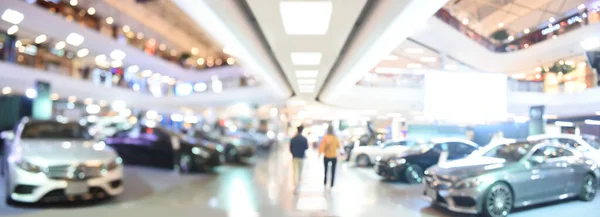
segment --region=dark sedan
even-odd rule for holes
[[[206,140],[189,139],[177,133],[167,129],[159,127],[155,128],[150,128],[143,126],[137,126],[131,129],[115,133],[115,135],[106,139],[106,143],[115,149],[123,159],[124,164],[142,165],[163,168],[172,168],[182,173],[187,173],[197,171],[208,171],[221,164],[219,149],[220,145]]]
[[[421,183],[426,169],[438,163],[441,157],[445,158],[448,160],[454,160],[464,158],[480,147],[478,145],[468,140],[447,138],[449,139],[433,139],[430,144],[415,147],[401,155],[385,159],[378,159],[375,166],[376,173],[386,179],[395,180],[401,180],[410,183]],[[447,156],[442,156],[442,153],[447,153]]]

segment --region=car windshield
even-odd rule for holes
[[[482,157],[483,156],[487,157],[500,158],[504,159],[509,162],[516,162],[520,160],[537,144],[537,142],[531,141],[526,141],[524,142],[520,142],[498,145],[483,153]]]
[[[91,136],[88,131],[87,128],[77,123],[71,123],[49,122],[31,122],[26,124],[22,133],[21,138],[30,139],[51,139],[55,138],[66,139],[91,139]]]
[[[590,137],[584,136],[583,139],[590,144],[593,148],[598,149],[600,149],[600,142],[598,137]]]

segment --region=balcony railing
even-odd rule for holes
[[[88,12],[89,9],[70,5],[68,1],[58,1],[36,0],[34,4],[48,10],[48,12],[64,17],[68,22],[76,22],[85,27],[96,31],[103,35],[136,48],[151,56],[155,56],[169,62],[175,63],[183,68],[201,69],[213,67],[225,66],[234,64],[233,58],[229,57],[225,53],[220,53],[216,56],[202,57],[196,57],[192,54],[185,52],[178,53],[176,50],[168,49],[165,44],[161,44],[155,39],[146,36],[141,32],[135,33],[128,25],[118,25],[114,18],[102,17],[95,13]]]
[[[507,80],[507,90],[510,92],[535,92],[558,93],[566,93],[579,92],[589,88],[597,87],[599,84],[596,74],[590,74],[578,76],[568,74],[559,76],[559,75],[549,73],[545,76],[538,79],[530,80],[524,80],[509,78]],[[410,74],[406,73],[400,74],[383,74],[369,73],[355,85],[357,86],[370,87],[401,88],[415,88],[420,89],[424,88],[425,78],[424,74]]]
[[[157,73],[150,75],[144,75],[143,71],[133,70],[124,66],[103,68],[82,57],[78,57],[76,52],[71,50],[67,47],[61,49],[57,49],[49,43],[43,43],[37,44],[31,39],[23,39],[18,37],[18,35],[11,36],[0,34],[0,61],[5,61],[24,66],[38,69],[43,72],[66,76],[89,81],[95,85],[128,89],[138,92],[158,96],[181,95],[183,94],[177,92],[179,85],[192,85],[192,91],[183,95],[186,95],[198,92],[220,92],[224,90],[242,87],[259,86],[260,82],[250,75],[237,75],[221,78],[214,76],[205,80],[189,81],[179,81],[174,78],[166,76],[161,76]],[[5,73],[12,73],[10,72],[0,72],[0,77]],[[27,31],[23,26],[21,31]],[[32,34],[36,31],[28,31]],[[53,41],[49,37],[47,41]],[[10,49],[13,45],[16,49]]]
[[[436,12],[435,16],[447,24],[465,35],[474,41],[477,42],[491,51],[496,52],[509,52],[523,49],[538,43],[551,39],[556,36],[567,33],[580,28],[586,25],[593,24],[600,22],[600,7],[593,8],[587,8],[576,13],[570,15],[565,18],[547,26],[537,29],[533,29],[527,34],[518,34],[513,41],[496,42],[478,33],[474,30],[463,24],[460,20],[455,17],[447,10],[443,8]]]

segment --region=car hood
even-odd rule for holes
[[[54,165],[78,163],[106,163],[114,160],[117,156],[113,149],[107,146],[102,142],[89,141],[85,140],[69,140],[53,139],[43,140],[37,139],[33,140],[29,139],[24,139],[20,141],[21,152],[21,156],[30,162],[39,165]]]
[[[450,179],[455,181],[470,177],[478,176],[487,173],[499,170],[508,166],[513,163],[507,162],[503,159],[499,158],[483,157],[468,157],[468,158],[440,163],[428,169],[429,172],[435,175],[443,177]]]

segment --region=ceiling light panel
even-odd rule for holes
[[[316,70],[296,70],[295,73],[297,78],[316,78],[318,74],[318,71]]]
[[[66,41],[67,43],[72,45],[74,46],[78,46],[82,44],[84,40],[84,37],[76,33],[71,33],[67,36]]]
[[[280,11],[285,31],[289,35],[323,35],[327,33],[332,13],[332,1],[282,1],[280,4]]]
[[[316,80],[314,79],[299,79],[298,82],[299,85],[314,85],[316,84]]]
[[[10,9],[6,9],[3,13],[1,17],[2,19],[3,20],[16,25],[20,23],[24,19],[24,15],[21,13],[15,10]]]
[[[299,89],[313,89],[316,87],[313,85],[299,85]]]
[[[318,52],[292,52],[291,55],[291,59],[293,64],[296,65],[319,65],[321,61],[322,55],[322,53]]]

